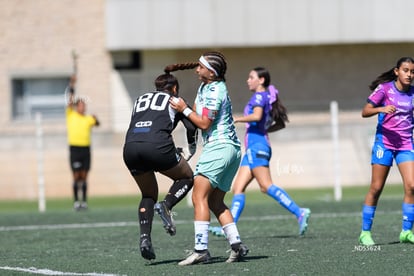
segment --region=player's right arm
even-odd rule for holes
[[[367,118],[365,117],[370,117],[378,114],[381,113],[391,114],[395,112],[396,111],[396,107],[394,105],[380,106],[377,107],[372,104],[374,103],[368,102],[364,107],[362,111],[362,117]]]
[[[67,106],[70,107],[74,104],[75,99],[74,98],[75,91],[76,77],[77,76],[73,75],[70,78],[70,80],[67,88],[66,89],[66,93],[68,97]]]

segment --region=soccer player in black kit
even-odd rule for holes
[[[135,101],[132,113],[131,120],[126,136],[123,152],[123,158],[126,165],[137,184],[142,194],[142,198],[139,205],[138,215],[140,228],[140,248],[142,257],[148,260],[156,259],[151,240],[151,232],[154,210],[160,215],[167,233],[175,236],[176,230],[172,217],[171,209],[186,196],[193,186],[193,172],[187,161],[194,154],[196,149],[197,127],[181,113],[176,111],[170,107],[169,99],[178,95],[179,85],[175,76],[171,75],[167,65],[164,74],[157,77],[155,81],[156,91],[143,94]],[[186,159],[177,147],[176,149],[171,133],[181,120],[186,129],[189,155]],[[156,203],[158,199],[158,185],[155,175],[156,171],[170,178],[174,181],[163,201]],[[184,65],[179,70],[195,68],[193,63],[188,66]]]

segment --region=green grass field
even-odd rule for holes
[[[348,188],[343,190],[343,199],[340,203],[332,200],[332,190],[323,189],[301,190],[287,190],[297,204],[312,208],[312,214],[307,235],[301,238],[297,236],[298,226],[295,218],[267,196],[255,191],[247,192],[247,204],[238,225],[244,243],[249,247],[250,251],[244,262],[229,264],[224,262],[228,256],[229,245],[224,238],[210,235],[209,249],[213,258],[210,264],[180,267],[176,264],[186,256],[186,250],[191,250],[194,244],[192,210],[183,202],[176,207],[177,236],[171,237],[166,234],[157,215],[154,221],[152,237],[157,259],[151,263],[141,258],[138,246],[137,206],[140,196],[117,198],[90,198],[90,210],[83,212],[73,212],[70,200],[48,200],[46,213],[37,212],[37,202],[0,202],[0,275],[119,275],[391,275],[410,275],[414,245],[398,243],[398,238],[401,228],[402,187],[398,185],[386,186],[381,198],[373,228],[373,238],[379,244],[371,248],[359,246],[357,242],[360,229],[360,214],[362,202],[368,187]],[[231,194],[225,199],[230,204]]]

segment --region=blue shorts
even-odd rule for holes
[[[217,188],[225,192],[229,191],[236,173],[240,164],[241,156],[241,152],[240,147],[229,143],[215,143],[211,144],[207,143],[204,147],[197,164],[194,175],[202,175],[208,178],[212,187]]]
[[[385,148],[382,143],[377,142],[373,145],[372,149],[372,153],[371,164],[377,164],[387,166],[392,166],[393,162],[393,159],[395,159],[397,165],[403,162],[412,161],[414,161],[414,151],[410,150],[393,150]]]
[[[271,147],[266,144],[260,143],[256,143],[248,147],[240,165],[242,166],[249,166],[250,169],[261,166],[268,167],[269,167],[269,163],[272,155],[272,152]]]

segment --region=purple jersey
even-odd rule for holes
[[[272,107],[270,103],[270,93],[267,91],[263,92],[256,92],[254,93],[245,107],[244,112],[244,116],[252,114],[255,107],[259,107],[263,108],[263,113],[262,117],[259,121],[246,123],[247,128],[245,138],[245,147],[248,148],[250,144],[259,143],[266,143],[270,145],[268,137],[267,128],[271,125],[272,121],[271,112]]]
[[[376,107],[381,106],[393,105],[396,107],[396,111],[391,114],[382,113],[378,114],[378,121],[376,133],[376,138],[380,140],[386,148],[394,150],[413,150],[413,144],[412,136],[413,126],[413,99],[414,87],[411,85],[409,91],[399,91],[396,87],[394,81],[378,85],[378,86],[368,98],[368,102],[372,104]]]

